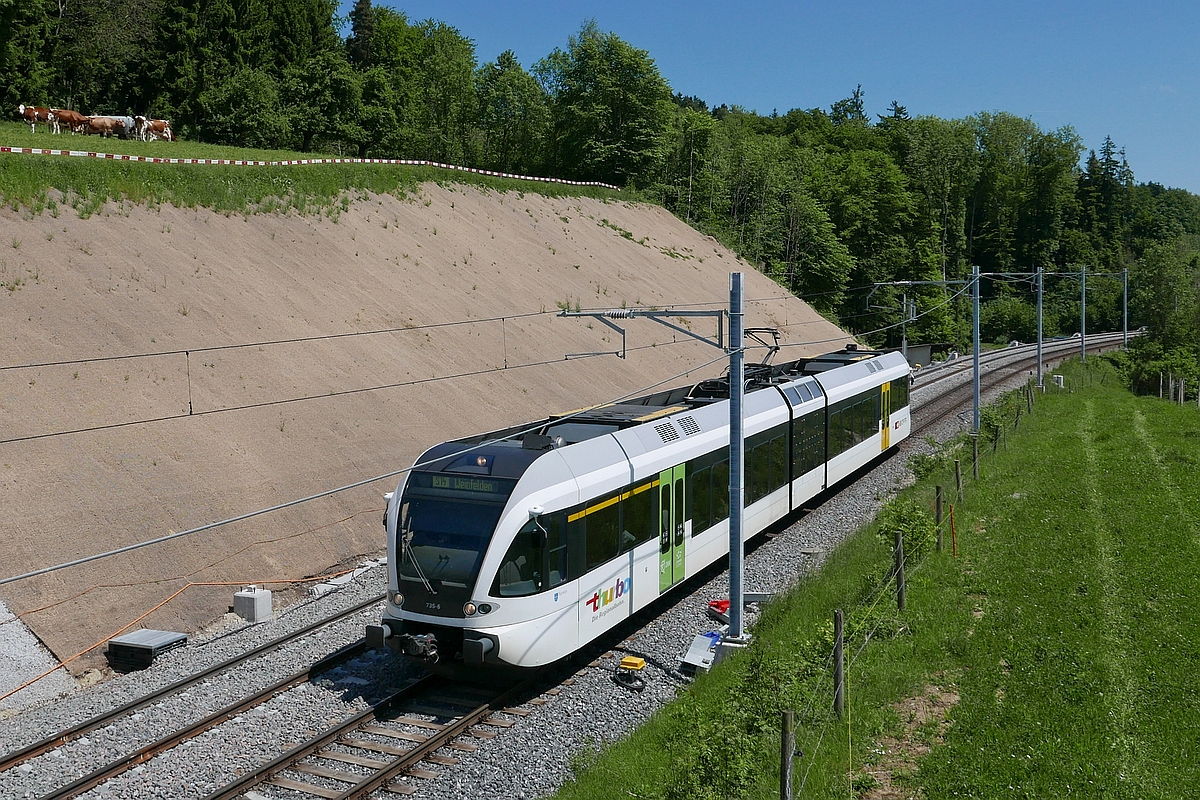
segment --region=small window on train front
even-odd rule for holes
[[[535,594],[543,588],[542,571],[543,545],[547,536],[534,520],[530,520],[517,534],[504,557],[492,589],[492,595],[502,597],[521,597]]]

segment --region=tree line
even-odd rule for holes
[[[9,107],[32,102],[94,113],[143,113],[172,120],[183,137],[224,144],[445,161],[487,169],[616,183],[665,206],[698,229],[711,233],[826,314],[876,344],[898,344],[902,293],[917,309],[908,340],[966,344],[971,317],[960,285],[876,286],[895,281],[963,281],[975,264],[988,273],[1046,272],[1044,304],[1047,334],[1069,334],[1080,326],[1079,272],[1088,269],[1087,325],[1092,330],[1121,327],[1121,279],[1109,276],[1129,271],[1131,327],[1147,326],[1141,357],[1147,376],[1169,362],[1177,373],[1195,374],[1200,336],[1200,196],[1136,180],[1124,152],[1108,138],[1091,152],[1071,127],[1045,131],[1028,119],[997,111],[954,120],[911,114],[895,101],[884,115],[868,115],[861,86],[828,107],[765,114],[674,93],[650,55],[588,21],[557,49],[525,68],[510,50],[480,64],[472,40],[451,26],[357,0],[345,21],[336,16],[337,0],[0,0],[0,91]],[[1032,279],[1015,275],[984,282],[983,336],[991,341],[1031,340],[1035,327]]]

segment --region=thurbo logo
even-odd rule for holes
[[[621,600],[631,593],[632,585],[632,578],[617,578],[613,587],[595,591],[593,596],[584,602],[593,612],[592,620],[605,615],[622,603],[616,602]]]

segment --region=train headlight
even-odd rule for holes
[[[475,604],[472,602],[467,602],[463,608],[464,614],[467,616],[471,616],[475,614],[477,609]]]
[[[479,605],[478,610],[481,615],[490,613],[493,607],[489,604],[485,603]]]
[[[398,606],[402,606],[404,601],[404,595],[399,592],[395,592],[392,596],[392,602]]]

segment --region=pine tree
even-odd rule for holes
[[[346,44],[348,60],[352,64],[360,69],[366,69],[372,66],[372,49],[375,32],[375,13],[370,0],[357,0],[349,14],[353,34],[347,39]]]

